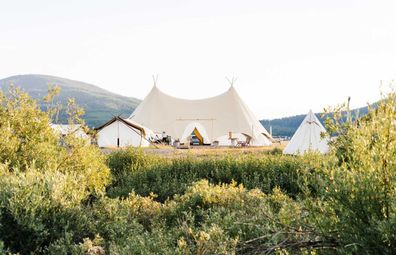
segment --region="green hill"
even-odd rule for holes
[[[68,98],[75,98],[77,103],[85,109],[85,115],[83,116],[86,122],[90,127],[99,126],[115,115],[129,116],[141,101],[138,99],[119,95],[105,90],[97,86],[78,81],[57,77],[45,75],[30,75],[19,75],[10,77],[0,80],[0,89],[5,90],[9,85],[14,84],[14,86],[19,87],[23,90],[29,93],[32,98],[39,99],[41,100],[47,93],[49,84],[53,85],[57,85],[61,87],[61,93],[56,99],[64,105],[66,105]],[[66,122],[65,117],[61,117],[60,122]]]
[[[260,121],[263,126],[269,131],[270,130],[270,126],[272,126],[272,132],[273,136],[283,136],[292,137],[295,132],[303,120],[305,118],[306,114],[301,114],[303,115],[298,115],[294,116],[281,118],[277,119],[267,120],[262,120]],[[363,107],[350,111],[353,113],[357,111],[359,112],[359,115],[363,115],[367,114],[368,109],[367,107]],[[316,115],[322,123],[326,119],[321,117],[322,113],[316,113]],[[354,114],[351,115],[354,116]]]

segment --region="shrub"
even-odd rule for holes
[[[343,122],[339,119],[327,120],[330,131],[339,134],[338,138],[332,143],[332,154],[333,160],[323,168],[322,183],[320,192],[324,200],[335,212],[337,219],[334,224],[340,242],[345,245],[343,251],[361,254],[390,254],[394,253],[393,245],[396,241],[396,200],[396,164],[395,160],[396,152],[396,128],[395,124],[396,116],[396,94],[392,92],[381,100],[375,108],[370,107],[367,115],[355,121]]]
[[[238,252],[245,254],[267,253],[281,249],[293,252],[311,248],[318,244],[331,243],[325,236],[321,236],[314,230],[313,225],[308,218],[304,206],[283,193],[279,189],[275,189],[268,195],[257,189],[249,190],[235,183],[218,185],[211,185],[205,179],[190,186],[184,195],[178,196],[166,203],[164,216],[170,226],[182,221],[183,234],[179,241],[179,246],[188,246],[189,251],[193,253],[202,252],[203,247],[210,250],[207,254],[232,254]],[[215,239],[210,233],[216,231]],[[218,245],[210,244],[214,239]]]
[[[58,140],[56,136],[49,125],[50,121],[48,114],[39,110],[36,101],[31,99],[27,94],[22,92],[18,89],[12,88],[7,95],[0,92],[0,162],[8,164],[10,168],[16,167],[22,170],[29,166],[35,166],[43,169],[56,163],[58,156],[60,152],[57,144]]]
[[[105,163],[105,159],[97,148],[87,145],[86,142],[71,135],[64,138],[65,147],[60,147],[60,137],[52,131],[49,124],[51,118],[50,113],[41,111],[34,100],[30,99],[27,94],[12,88],[8,94],[0,94],[0,156],[0,235],[4,244],[10,251],[24,254],[33,253],[41,253],[49,244],[65,239],[68,232],[68,238],[77,241],[86,235],[90,234],[84,207],[88,204],[104,195],[105,188],[109,182],[109,170]]]
[[[282,156],[276,152],[258,155],[219,155],[197,158],[188,157],[168,158],[146,155],[143,151],[131,148],[117,151],[105,158],[99,150],[72,136],[65,137],[61,146],[59,137],[49,129],[50,114],[38,110],[36,103],[18,90],[12,90],[9,94],[0,96],[0,135],[0,253],[41,254],[305,254],[394,254],[396,239],[396,160],[396,93],[390,93],[374,108],[370,108],[367,116],[344,122],[337,118],[341,113],[336,113],[334,118],[328,121],[329,133],[338,134],[338,138],[331,143],[330,154],[325,156],[312,154],[301,157]],[[72,122],[79,121],[78,114],[82,112],[71,103]]]
[[[80,207],[81,201],[85,199],[87,195],[85,188],[73,175],[67,175],[57,172],[51,172],[43,173],[34,169],[28,169],[24,172],[9,172],[7,168],[3,166],[0,181],[0,203],[1,217],[0,234],[8,248],[15,252],[27,253],[31,251],[38,251],[50,243],[62,237],[64,233],[69,231],[75,233],[75,238],[79,238],[78,234],[84,232],[85,224],[85,217],[83,212]],[[19,238],[22,234],[25,238]]]
[[[149,162],[141,151],[135,153],[134,149],[129,149],[125,151],[119,151],[110,155],[108,161],[114,180],[112,186],[108,188],[108,194],[112,197],[126,197],[132,191],[144,196],[154,193],[158,196],[157,199],[162,202],[176,194],[183,194],[187,187],[197,180],[206,179],[213,183],[230,183],[233,181],[243,184],[248,188],[258,188],[267,193],[271,192],[274,187],[278,186],[288,194],[294,197],[303,193],[303,189],[306,189],[308,174],[313,168],[317,166],[319,159],[315,156],[306,160],[294,157],[279,155],[269,155],[261,156],[243,155],[236,157],[226,156],[218,157],[212,157],[197,159],[192,157],[167,159],[152,156],[148,156]],[[124,170],[120,170],[123,165],[128,165]],[[122,171],[122,175],[118,174]]]

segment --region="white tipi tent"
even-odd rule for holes
[[[321,133],[326,131],[325,129],[311,109],[299,127],[286,147],[283,152],[285,154],[292,154],[296,155],[299,154],[303,154],[307,151],[316,151],[322,153],[328,153],[328,139],[324,138],[321,138]]]
[[[204,139],[206,143],[212,143],[222,138],[231,134],[230,142],[234,135],[242,134],[246,137],[251,146],[266,146],[271,145],[271,139],[269,134],[242,100],[232,85],[224,94],[209,98],[197,100],[191,100],[176,98],[168,95],[159,90],[155,84],[151,91],[140,105],[135,110],[129,118],[135,122],[145,126],[157,133],[165,133],[175,139],[185,139],[186,134],[190,135],[192,130],[197,130]]]

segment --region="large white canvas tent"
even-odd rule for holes
[[[326,131],[325,129],[313,112],[312,113],[311,109],[297,130],[288,144],[285,148],[283,152],[285,154],[295,154],[293,155],[303,154],[308,151],[316,151],[322,153],[328,153],[328,138],[321,138],[321,133]]]
[[[130,117],[131,120],[147,127],[156,133],[165,133],[175,139],[179,139],[182,143],[190,135],[192,131],[198,132],[206,144],[217,142],[225,136],[230,143],[234,136],[244,137],[251,146],[266,146],[271,145],[271,138],[269,134],[242,100],[232,85],[224,94],[209,98],[196,100],[182,99],[170,96],[164,93],[154,86],[151,91],[140,105],[135,110]]]
[[[124,119],[120,117],[114,117],[106,123],[100,127],[96,128],[97,132],[97,143],[99,147],[111,148],[118,147],[124,147],[128,146],[139,147],[148,147],[150,144],[150,139],[153,134],[149,129],[142,126],[128,119]]]

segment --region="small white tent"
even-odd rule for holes
[[[88,141],[90,140],[90,136],[86,133],[85,132],[81,126],[82,125],[77,124],[73,125],[63,124],[50,124],[51,127],[54,131],[56,133],[59,135],[63,136],[63,137],[69,134],[73,134],[74,136]]]
[[[128,119],[124,119],[120,117],[114,117],[103,125],[97,128],[97,143],[99,147],[105,147],[109,148],[113,147],[124,147],[128,146],[139,147],[148,147],[150,144],[150,138],[153,133],[148,129]]]
[[[321,133],[326,131],[325,129],[313,112],[310,110],[308,114],[300,125],[299,127],[286,147],[283,152],[285,154],[295,154],[293,155],[303,154],[308,151],[316,151],[322,153],[328,153],[328,139],[324,138],[321,138]]]

